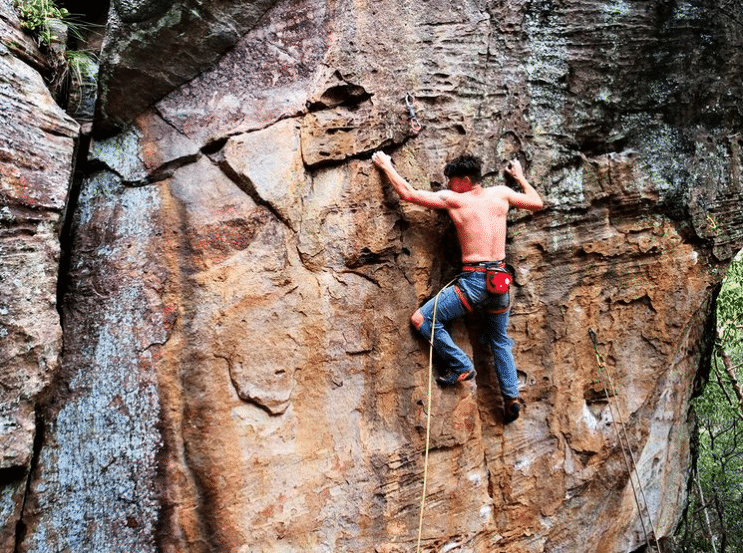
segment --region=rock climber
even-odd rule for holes
[[[507,217],[510,206],[536,212],[544,206],[539,194],[525,178],[521,164],[517,159],[507,163],[505,171],[521,186],[521,193],[505,185],[482,188],[481,183],[481,163],[478,158],[468,155],[460,156],[445,165],[444,174],[448,180],[448,189],[434,192],[413,188],[396,170],[389,155],[379,151],[372,155],[372,161],[385,175],[402,200],[430,208],[446,210],[455,225],[462,253],[462,270],[453,286],[448,286],[441,290],[437,303],[434,297],[413,313],[411,323],[427,340],[431,340],[434,305],[436,310],[433,344],[435,351],[450,371],[436,378],[440,385],[452,385],[473,379],[476,373],[471,360],[455,343],[447,330],[447,323],[479,308],[484,314],[483,333],[489,342],[494,356],[494,363],[504,401],[504,422],[509,423],[519,418],[522,402],[519,397],[517,374],[512,349],[514,343],[507,333],[510,304],[509,288],[513,278],[512,269],[505,264],[505,253]]]

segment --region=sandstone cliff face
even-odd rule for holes
[[[9,551],[144,552],[415,551],[425,440],[428,351],[407,325],[411,311],[456,274],[457,252],[446,216],[399,202],[369,162],[370,152],[384,147],[415,187],[439,186],[443,161],[466,150],[484,158],[489,182],[498,181],[502,160],[519,154],[548,207],[537,214],[512,213],[508,256],[519,272],[510,326],[526,410],[516,424],[503,426],[499,391],[488,354],[477,340],[476,316],[456,325],[455,334],[476,359],[477,380],[454,389],[433,388],[431,447],[423,538],[425,552],[630,552],[645,546],[644,526],[661,538],[672,534],[684,503],[691,456],[689,402],[702,378],[713,292],[729,259],[741,245],[741,25],[706,2],[419,2],[307,1],[222,4],[218,16],[199,16],[195,6],[114,2],[105,52],[99,123],[74,213],[70,268],[64,279],[64,356],[42,405],[28,401],[25,436],[34,435],[33,410],[37,410],[40,435],[32,464],[30,442],[10,467],[33,468],[15,544],[24,478],[18,474],[3,499]],[[622,414],[647,509],[639,512],[617,432],[616,413]],[[412,92],[424,130],[411,134],[402,98]],[[609,402],[589,328],[614,384]],[[226,20],[239,21],[229,39],[208,41],[224,30]],[[2,300],[22,310],[17,291]],[[183,52],[158,59],[151,52]],[[31,359],[27,372],[44,365]]]
[[[2,118],[0,141],[0,450],[0,551],[14,551],[16,523],[20,517],[28,474],[32,461],[36,431],[36,410],[39,396],[59,368],[62,336],[56,305],[57,278],[60,250],[58,237],[72,172],[78,126],[54,103],[39,72],[43,67],[43,58],[32,42],[22,34],[9,3],[2,1],[0,6],[0,111]]]

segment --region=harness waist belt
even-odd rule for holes
[[[465,263],[462,268],[463,271],[468,271],[487,272],[488,269],[504,267],[506,265],[504,260],[500,260],[496,261],[485,261],[473,263]]]

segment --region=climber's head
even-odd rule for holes
[[[481,176],[481,161],[476,157],[469,155],[462,155],[450,161],[444,168],[444,175],[449,179],[448,184],[448,188],[455,192],[461,193],[470,191],[479,183]]]

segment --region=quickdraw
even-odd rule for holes
[[[413,102],[414,102],[413,96],[408,92],[405,97],[405,103],[407,108],[410,121],[410,128],[413,133],[417,135],[421,131],[422,127],[419,121],[418,121]]]

